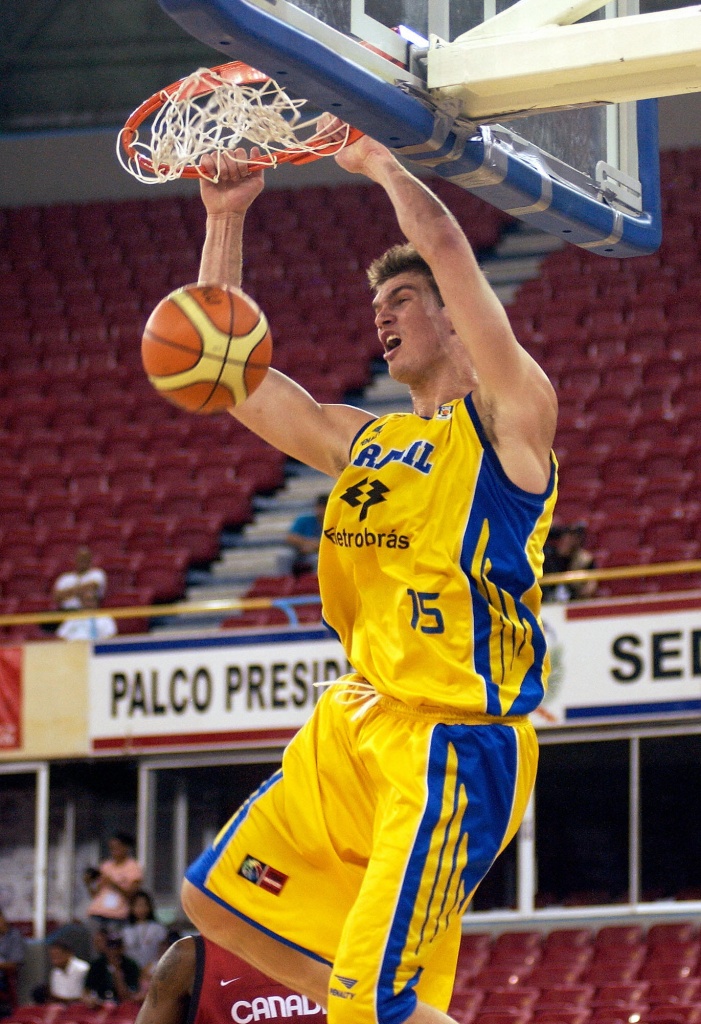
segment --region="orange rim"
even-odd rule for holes
[[[158,91],[136,108],[128,118],[120,134],[121,145],[129,160],[135,161],[144,171],[156,173],[153,162],[136,150],[134,144],[139,129],[146,119],[157,112],[171,95],[179,89],[185,79],[181,79]],[[255,161],[254,166],[268,167],[278,163],[305,164],[336,153],[361,138],[364,132],[349,126],[348,138],[342,143],[332,142],[319,144],[318,149],[312,152],[292,148],[280,151],[273,156],[267,155]],[[242,62],[236,61],[213,67],[211,72],[232,83],[241,85],[262,84],[270,80],[268,76]],[[204,74],[201,81],[193,85],[191,93],[187,94],[187,99],[211,93],[218,83],[214,81],[208,82]],[[201,176],[195,165],[189,165],[182,171],[181,178],[196,178]],[[313,146],[316,135],[309,139],[308,145]]]

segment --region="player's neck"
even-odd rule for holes
[[[431,418],[442,405],[457,399],[461,399],[475,388],[476,382],[473,373],[456,375],[452,373],[444,379],[437,379],[408,385],[414,413],[423,418]]]

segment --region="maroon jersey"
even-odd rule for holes
[[[196,936],[196,970],[187,1024],[255,1024],[259,1021],[282,1021],[291,1018],[303,1018],[305,1024],[326,1024],[326,1013],[320,1005],[272,980],[238,957],[200,936]]]

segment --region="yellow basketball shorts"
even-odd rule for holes
[[[252,795],[223,828],[213,844],[187,871],[189,881],[224,907],[283,942],[332,967],[328,1006],[329,1021],[401,1023],[414,1011],[417,999],[445,1011],[450,1001],[461,931],[461,916],[475,888],[519,826],[534,782],[537,763],[537,743],[531,723],[523,717],[513,721],[454,718],[444,709],[416,709],[384,696],[371,707],[358,709],[337,699],[345,689],[341,680],[324,694],[310,719],[285,750],[282,767]]]

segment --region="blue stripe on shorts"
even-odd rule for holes
[[[418,973],[400,994],[394,995],[394,981],[406,946],[409,929],[422,882],[426,882],[427,865],[432,841],[442,810],[447,766],[452,749],[457,759],[457,775],[451,819],[445,824],[438,862],[432,869],[434,880],[426,918],[421,929],[421,943],[434,939],[440,929],[447,927],[453,912],[462,913],[466,900],[488,871],[500,848],[511,817],[518,764],[516,735],[513,727],[498,725],[480,726],[439,724],[433,728],[426,781],[428,790],[425,810],[408,863],[383,959],[377,988],[377,1018],[384,1024],[402,1024],[416,1008],[417,998],[413,988],[418,980]],[[450,882],[438,908],[434,907],[438,878],[445,878],[445,857],[450,857]],[[467,862],[462,869],[460,877],[456,877],[458,850],[467,835]],[[454,830],[457,813],[462,813],[457,843],[448,845],[449,834]],[[468,802],[463,811],[459,811],[459,796],[463,788]]]

